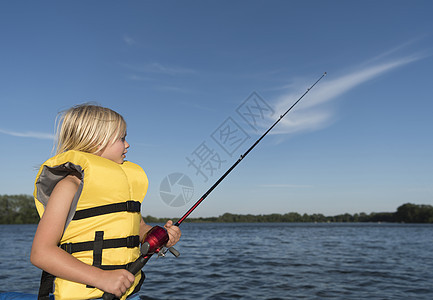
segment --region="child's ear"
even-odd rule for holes
[[[105,148],[102,147],[102,145],[100,145],[96,148],[98,149],[94,154],[98,156],[101,156],[104,151]]]

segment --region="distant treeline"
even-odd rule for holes
[[[39,217],[38,213],[37,213],[33,197],[28,195],[0,195],[0,224],[31,224],[38,223]]]
[[[433,206],[429,205],[421,205],[406,203],[397,208],[396,212],[369,213],[371,214],[361,213],[352,215],[348,213],[334,216],[325,216],[322,214],[314,214],[310,215],[291,212],[284,214],[253,215],[249,214],[243,215],[226,213],[218,217],[196,218],[187,218],[185,222],[248,222],[336,222],[393,222],[416,223],[433,223]],[[35,224],[40,220],[36,210],[33,197],[28,195],[0,195],[0,224]],[[147,216],[143,219],[148,223],[165,223],[169,218],[156,218],[151,216]]]
[[[218,217],[209,217],[205,218],[201,217],[197,218],[189,218],[184,221],[187,222],[242,222],[246,223],[255,222],[332,222],[388,222],[411,223],[433,223],[433,206],[429,205],[419,205],[408,203],[398,207],[397,211],[392,213],[385,212],[379,213],[372,213],[368,214],[364,213],[357,213],[353,215],[347,213],[334,216],[325,216],[322,214],[314,214],[310,215],[293,212],[282,214],[253,215],[249,214],[244,215],[236,214],[226,213]],[[169,218],[157,218],[150,216],[148,216],[143,219],[149,223],[165,223]]]

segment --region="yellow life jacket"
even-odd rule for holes
[[[34,194],[36,206],[41,217],[55,184],[72,173],[82,180],[74,198],[60,243],[60,247],[84,263],[108,270],[124,268],[140,256],[139,241],[139,232],[141,217],[140,211],[141,203],[146,193],[148,186],[147,176],[141,167],[128,161],[120,164],[99,156],[79,151],[67,151],[48,160],[42,165],[36,177]],[[55,299],[86,299],[99,298],[104,294],[101,290],[57,277],[54,282],[54,293]],[[138,273],[135,282],[121,299],[138,290],[144,278],[144,274]]]

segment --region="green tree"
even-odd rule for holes
[[[39,217],[35,206],[33,197],[28,195],[0,195],[0,224],[33,224],[39,222]]]
[[[398,207],[396,214],[395,212],[395,217],[396,221],[400,222],[413,223],[433,223],[433,207],[429,205],[418,205],[410,203],[406,203]]]

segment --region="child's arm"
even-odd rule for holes
[[[73,198],[80,184],[80,180],[74,176],[67,176],[56,185],[50,197],[42,217],[37,228],[32,247],[30,259],[34,265],[58,277],[88,285],[94,286],[106,292],[114,294],[119,297],[131,286],[135,278],[131,273],[123,269],[111,271],[105,271],[95,267],[85,264],[60,248],[58,246],[63,233],[64,227]]]
[[[143,243],[147,233],[152,227],[152,226],[145,223],[143,219],[144,218],[141,218],[140,227],[140,234],[139,232],[140,238],[140,242]]]

